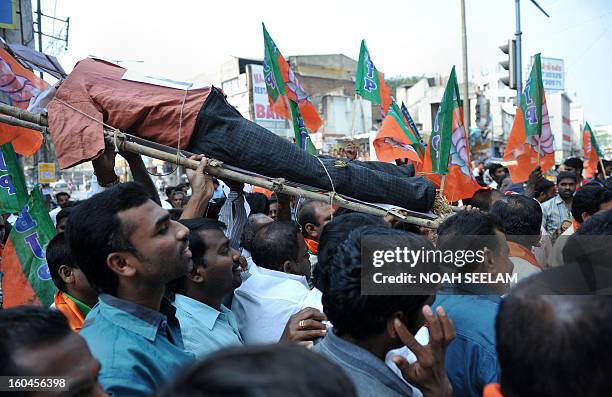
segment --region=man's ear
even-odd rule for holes
[[[314,224],[310,223],[306,223],[304,226],[304,228],[306,232],[308,237],[314,237],[316,234],[316,227]]]
[[[75,283],[76,281],[73,271],[73,268],[69,267],[65,265],[61,265],[58,270],[58,273],[63,282],[67,285],[71,285]]]
[[[581,215],[583,222],[587,220],[590,216],[588,213],[589,212],[582,212]]]
[[[109,268],[118,275],[124,277],[132,277],[136,274],[137,270],[135,266],[139,261],[134,255],[128,252],[113,252],[107,256],[107,260],[106,263]]]
[[[207,277],[207,273],[204,267],[202,266],[198,266],[194,264],[194,265],[191,271],[187,274],[187,278],[191,281],[198,284],[206,282]]]
[[[295,274],[295,264],[293,261],[287,260],[285,261],[284,261],[281,267],[280,271],[291,274]]]
[[[486,247],[483,249],[484,253],[484,257],[483,268],[487,273],[491,273],[493,269],[494,271],[495,265],[494,254],[492,250]]]

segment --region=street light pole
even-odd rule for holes
[[[516,24],[516,30],[515,34],[516,40],[516,74],[517,98],[517,102],[516,106],[520,106],[520,97],[522,89],[522,44],[521,39],[522,35],[520,23],[520,0],[515,0]],[[534,0],[530,0],[544,15],[550,18],[550,15]]]
[[[469,91],[468,68],[467,45],[466,21],[465,14],[465,0],[461,0],[461,18],[462,40],[463,76],[464,83],[463,86],[463,105],[464,123],[465,129],[468,135],[470,130],[470,114]]]
[[[516,107],[520,106],[520,98],[522,90],[522,54],[521,37],[522,35],[520,23],[520,0],[515,0],[516,22],[516,33],[515,31],[516,43],[515,76],[517,93],[516,102]]]

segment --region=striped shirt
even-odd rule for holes
[[[573,220],[572,214],[565,204],[562,198],[558,195],[541,204],[543,214],[542,221],[542,225],[549,234],[553,234],[565,220]]]

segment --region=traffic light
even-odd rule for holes
[[[504,54],[508,55],[508,59],[503,61],[499,63],[502,67],[504,69],[508,71],[508,76],[505,76],[500,79],[503,83],[511,89],[517,89],[516,74],[516,39],[512,39],[507,42],[509,43],[503,45],[499,47]]]

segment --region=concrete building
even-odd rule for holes
[[[345,144],[347,139],[360,137],[371,132],[373,124],[381,122],[380,111],[369,102],[354,98],[354,83],[357,61],[341,54],[294,56],[288,58],[289,63],[305,91],[309,94],[311,100],[324,123],[320,130],[311,135],[314,145],[325,153],[329,153]],[[269,104],[263,72],[263,62],[260,60],[232,57],[216,69],[199,75],[193,79],[196,84],[211,84],[221,87],[228,97],[228,101],[239,110],[244,117],[285,138],[292,139],[294,135],[290,122],[273,112]],[[364,154],[368,152],[369,143],[368,139],[356,139]]]
[[[558,164],[564,159],[571,156],[572,150],[573,134],[570,119],[570,105],[572,101],[566,93],[562,92],[546,94],[546,99],[551,128],[553,133],[554,139],[555,160]]]

